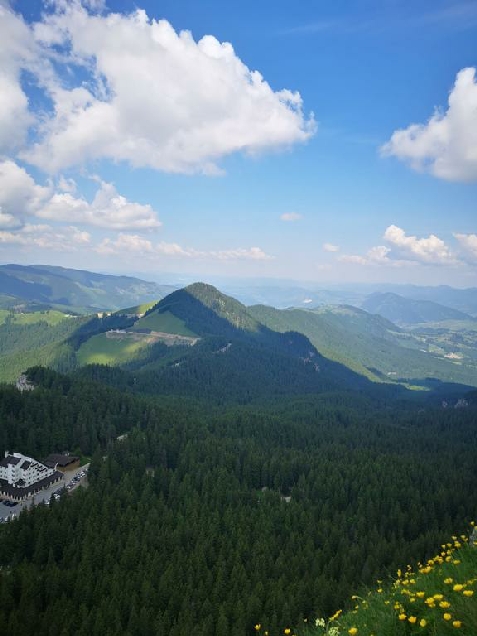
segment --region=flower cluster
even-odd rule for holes
[[[409,565],[403,571],[398,570],[396,580],[387,585],[378,580],[376,589],[367,593],[366,597],[354,596],[355,608],[344,614],[339,610],[327,620],[318,617],[312,625],[305,619],[303,627],[296,630],[299,636],[427,636],[435,635],[444,636],[455,634],[461,636],[477,636],[477,543],[469,542],[465,535],[451,537],[452,541],[442,545],[438,554],[414,569]],[[293,636],[291,628],[286,628],[283,633],[287,636]],[[256,624],[255,628],[258,632],[262,627]]]

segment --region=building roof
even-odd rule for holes
[[[24,470],[26,470],[31,466],[31,462],[29,461],[25,461],[21,464],[20,468]]]
[[[0,461],[0,466],[4,467],[8,467],[8,465],[14,465],[18,464],[21,460],[21,458],[18,458],[11,455],[9,455],[5,457]]]
[[[0,478],[0,493],[8,496],[12,496],[18,498],[26,497],[27,496],[42,489],[63,478],[62,473],[55,471],[53,474],[41,480],[34,483],[27,487],[22,487],[11,485],[5,480]]]
[[[72,463],[78,460],[79,457],[71,455],[55,454],[51,454],[44,460],[44,464],[48,466],[53,467],[57,465],[61,467],[67,466]]]

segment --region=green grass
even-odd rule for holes
[[[153,302],[144,303],[131,307],[121,309],[115,312],[115,314],[120,315],[136,315],[143,314],[154,306],[158,301],[151,301]]]
[[[143,329],[148,329],[155,331],[192,337],[196,337],[197,335],[186,327],[184,321],[168,311],[162,312],[164,313],[154,312],[140,319],[135,323],[133,328],[134,330]]]
[[[13,321],[17,324],[34,324],[40,322],[46,322],[50,325],[56,325],[69,317],[62,312],[55,310],[47,310],[36,312],[13,314]]]
[[[60,311],[52,309],[43,311],[20,313],[12,313],[10,310],[0,309],[0,324],[4,323],[8,317],[11,317],[12,323],[20,325],[35,324],[41,322],[45,322],[50,325],[55,326],[69,317],[66,314]]]
[[[110,338],[107,338],[105,334],[100,334],[90,338],[88,341],[83,344],[77,352],[77,360],[81,367],[88,364],[102,364],[112,366],[120,365],[130,361],[137,356],[141,351],[151,345],[147,343],[126,338],[122,340]]]
[[[452,538],[451,542],[442,546],[438,555],[413,571],[408,565],[403,572],[398,571],[396,580],[387,583],[377,582],[377,589],[352,597],[355,608],[342,614],[340,611],[328,620],[322,618],[310,619],[288,633],[303,636],[445,636],[455,635],[477,636],[477,547],[468,545],[466,536]],[[267,626],[261,626],[257,632],[264,633]]]

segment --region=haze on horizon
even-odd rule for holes
[[[219,277],[314,281],[318,284],[381,283],[448,284],[458,287],[477,286],[477,4],[469,0],[448,0],[383,3],[375,0],[317,7],[311,0],[292,7],[280,0],[271,6],[246,0],[231,8],[215,0],[205,3],[165,0],[159,7],[151,0],[57,0],[32,4],[27,0],[0,0],[0,263],[44,263],[111,273],[140,274],[154,279],[167,273],[208,280]]]

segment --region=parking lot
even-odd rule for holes
[[[65,472],[61,481],[39,492],[23,501],[13,505],[9,502],[5,503],[4,498],[0,503],[0,523],[15,519],[24,508],[29,509],[42,503],[49,505],[52,498],[58,500],[64,492],[64,494],[71,492],[79,486],[86,484],[88,467],[89,469],[89,463],[72,471]]]

